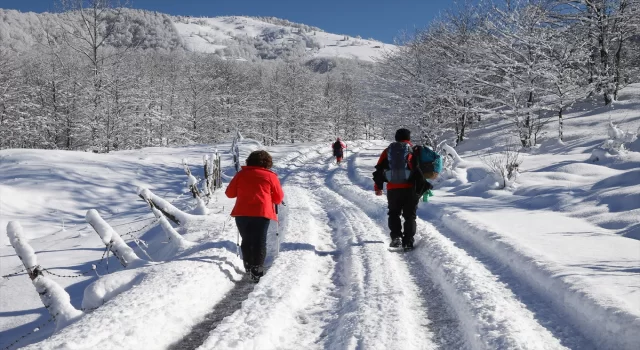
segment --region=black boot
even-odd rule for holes
[[[406,251],[408,251],[413,250],[414,246],[414,242],[413,238],[407,238],[409,239],[403,238],[402,245],[403,249]]]
[[[264,271],[262,266],[252,266],[250,269],[250,280],[255,283],[258,283],[261,277],[264,275]]]
[[[389,247],[394,248],[401,247],[399,246],[403,243],[402,242],[401,238],[397,237],[399,238],[394,238],[392,239],[390,244]]]

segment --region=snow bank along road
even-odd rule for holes
[[[222,272],[190,275],[199,284],[213,290],[212,295],[192,293],[181,286],[180,293],[187,298],[169,298],[159,306],[148,300],[158,311],[136,323],[149,339],[159,331],[147,328],[150,324],[171,328],[171,320],[161,318],[188,318],[189,310],[177,312],[179,302],[198,310],[178,329],[164,333],[164,347],[191,349],[539,349],[558,349],[633,348],[624,340],[607,338],[607,333],[585,334],[585,325],[566,315],[565,310],[555,307],[547,294],[529,286],[527,278],[513,272],[494,258],[483,253],[478,244],[461,240],[446,226],[434,226],[425,219],[428,207],[421,209],[415,251],[404,253],[389,251],[385,197],[375,197],[371,188],[371,166],[384,146],[379,143],[360,142],[351,144],[346,162],[337,167],[327,155],[326,146],[308,148],[296,155],[281,159],[276,170],[283,181],[288,206],[281,211],[280,238],[280,253],[272,262],[267,273],[256,286],[238,283],[241,263],[228,249],[208,250],[199,254],[235,266],[226,272],[232,276],[225,278]],[[71,346],[58,336],[30,348],[63,348]],[[124,348],[136,331],[132,330],[116,343],[104,338],[104,348]],[[205,306],[193,304],[199,298],[209,298]],[[85,318],[96,318],[101,313],[99,309]],[[158,343],[139,341],[137,347]],[[80,329],[84,319],[71,327]],[[142,286],[131,292],[143,293]]]

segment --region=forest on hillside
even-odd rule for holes
[[[554,129],[561,140],[563,114],[577,101],[589,98],[607,106],[615,102],[623,86],[640,80],[640,0],[538,0],[467,2],[456,6],[423,29],[402,35],[395,50],[389,51],[376,63],[338,58],[309,58],[304,47],[281,48],[269,55],[249,60],[233,55],[224,56],[186,51],[168,15],[121,8],[108,0],[62,0],[60,13],[45,14],[0,11],[0,28],[18,28],[37,40],[16,46],[20,40],[0,33],[0,148],[32,148],[86,150],[98,152],[145,147],[221,142],[238,132],[268,144],[329,140],[337,136],[347,139],[383,138],[400,125],[419,131],[422,141],[435,146],[445,139],[462,142],[475,122],[492,117],[511,120],[515,136],[525,148],[536,144],[543,131]],[[257,42],[248,41],[237,47],[247,54],[259,49]],[[291,22],[269,18],[268,22],[286,25]],[[299,24],[299,30],[319,30]]]

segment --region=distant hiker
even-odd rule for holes
[[[401,245],[406,250],[413,250],[414,238],[416,231],[416,213],[419,200],[425,192],[430,190],[433,186],[425,179],[434,179],[442,169],[439,157],[436,153],[427,148],[420,146],[413,147],[410,141],[410,130],[402,128],[396,131],[395,138],[396,142],[391,143],[382,153],[375,168],[373,175],[375,193],[380,197],[383,193],[383,184],[387,181],[388,218],[391,240],[390,247],[396,248]],[[432,155],[428,151],[435,155],[432,160],[424,159],[423,155]],[[401,214],[405,221],[403,230],[401,219]],[[433,160],[437,158],[437,163]]]
[[[333,154],[336,158],[337,165],[338,164],[340,164],[342,160],[344,155],[344,151],[347,147],[345,143],[341,141],[342,140],[338,137],[334,143],[332,144]]]
[[[284,195],[281,185],[276,174],[270,170],[272,166],[272,157],[268,152],[261,150],[252,152],[246,160],[246,165],[233,177],[226,190],[225,194],[230,198],[237,198],[236,202],[231,214],[235,219],[242,241],[241,247],[245,271],[249,274],[252,281],[257,282],[264,274],[264,263],[266,256],[266,243],[268,228],[271,220],[278,220],[274,206],[282,202]]]

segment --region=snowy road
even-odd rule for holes
[[[238,346],[242,348],[306,348],[429,349],[436,348],[422,304],[419,287],[413,282],[407,265],[399,256],[388,251],[382,230],[358,208],[324,186],[325,177],[330,171],[329,161],[323,155],[321,163],[317,157],[305,160],[305,165],[287,175],[284,184],[288,206],[283,222],[283,241],[280,254],[266,275],[244,303],[242,309],[217,327],[201,349],[225,348]]]
[[[559,337],[539,323],[534,314],[505,283],[480,261],[470,255],[424,220],[418,219],[419,234],[416,251],[408,253],[389,252],[385,201],[357,185],[361,181],[353,169],[358,153],[356,149],[342,166],[336,166],[329,157],[312,152],[289,160],[281,172],[288,203],[282,225],[283,240],[280,254],[267,274],[243,303],[241,309],[218,326],[200,349],[229,348],[264,348],[385,349],[563,349],[562,342],[588,348],[588,342],[570,332],[570,336]]]

